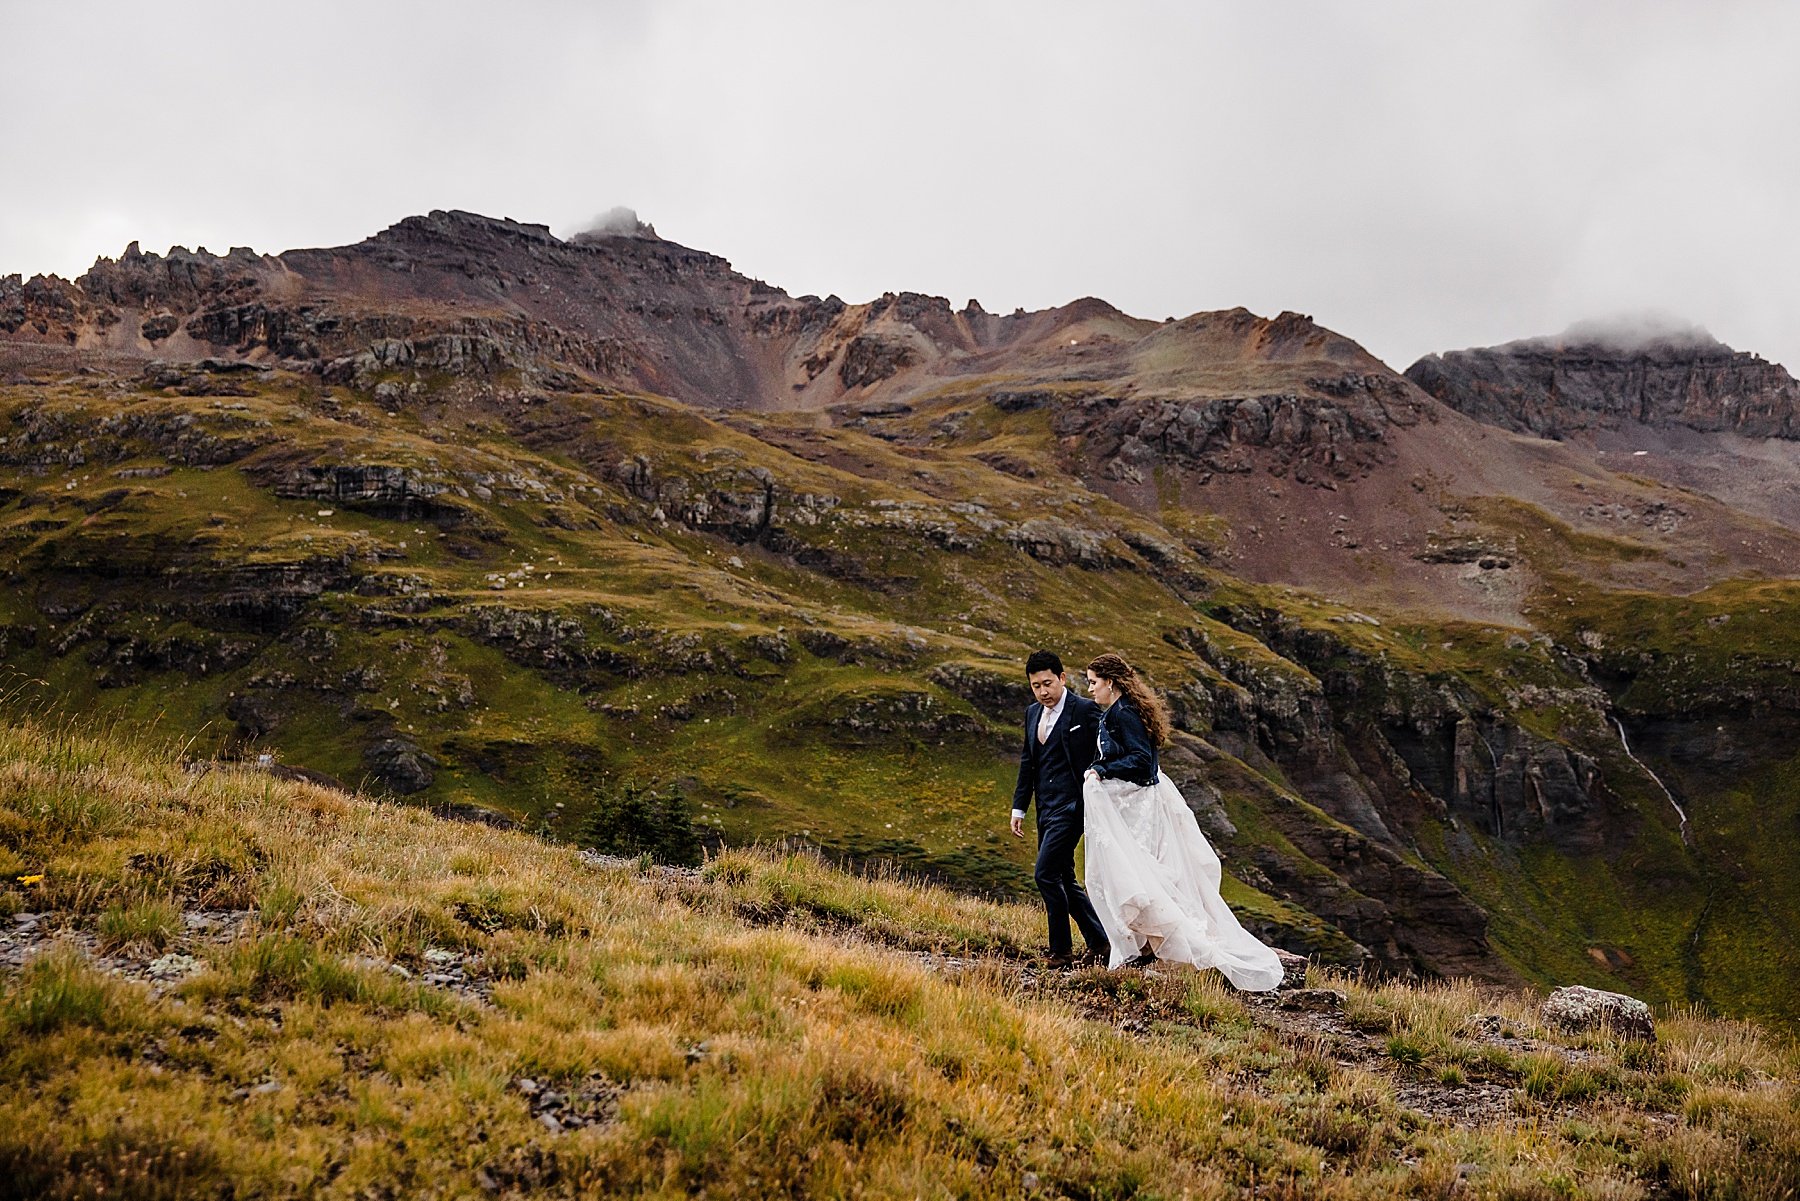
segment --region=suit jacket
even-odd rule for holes
[[[1159,770],[1158,753],[1137,710],[1128,699],[1121,697],[1100,715],[1098,725],[1099,760],[1092,765],[1102,778],[1123,779],[1135,784],[1146,786],[1155,784]]]
[[[1012,809],[1028,810],[1035,794],[1040,822],[1066,816],[1079,820],[1082,814],[1082,777],[1096,756],[1100,706],[1072,692],[1067,694],[1063,709],[1046,742],[1038,744],[1037,728],[1044,706],[1035,701],[1026,710],[1024,743]]]

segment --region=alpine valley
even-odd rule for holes
[[[609,849],[684,856],[704,845],[786,842],[988,893],[1030,894],[1030,847],[1005,833],[1031,649],[1051,646],[1076,670],[1101,649],[1122,651],[1169,697],[1180,727],[1164,760],[1226,862],[1228,901],[1267,939],[1330,964],[1411,975],[1595,986],[1793,1026],[1800,1014],[1800,465],[1800,386],[1780,367],[1694,332],[1597,330],[1429,357],[1402,374],[1306,316],[1229,311],[1144,321],[1096,299],[1007,316],[903,291],[860,304],[788,294],[649,230],[561,240],[539,225],[435,211],[349,247],[283,253],[127,252],[77,278],[0,279],[0,646],[6,707],[155,726],[190,740],[192,759],[234,758]]]

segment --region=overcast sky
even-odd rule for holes
[[[76,274],[126,245],[284,248],[352,243],[412,213],[451,207],[545,223],[566,237],[612,205],[631,205],[665,237],[726,256],[740,270],[789,290],[861,300],[902,288],[980,301],[991,311],[1046,307],[1093,294],[1149,318],[1243,305],[1265,315],[1295,308],[1358,340],[1398,369],[1423,353],[1557,331],[1578,319],[1657,309],[1800,370],[1800,4],[1599,0],[1553,2],[912,3],[319,3],[287,5],[0,0],[0,272]]]

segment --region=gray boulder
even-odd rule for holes
[[[1555,990],[1542,1006],[1541,1013],[1545,1021],[1566,1031],[1609,1030],[1618,1036],[1654,1041],[1656,1037],[1650,1007],[1641,1001],[1626,995],[1579,986],[1566,986]]]
[[[380,740],[366,749],[364,758],[371,775],[384,785],[401,794],[409,794],[428,788],[435,777],[436,760],[416,744],[407,739],[395,737]]]

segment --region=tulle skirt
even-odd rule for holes
[[[1147,945],[1159,959],[1218,969],[1241,991],[1267,991],[1279,986],[1285,972],[1275,952],[1242,927],[1221,897],[1222,866],[1176,786],[1161,772],[1154,786],[1141,786],[1126,781],[1090,778],[1084,783],[1085,888],[1109,936],[1111,966],[1117,967]]]

